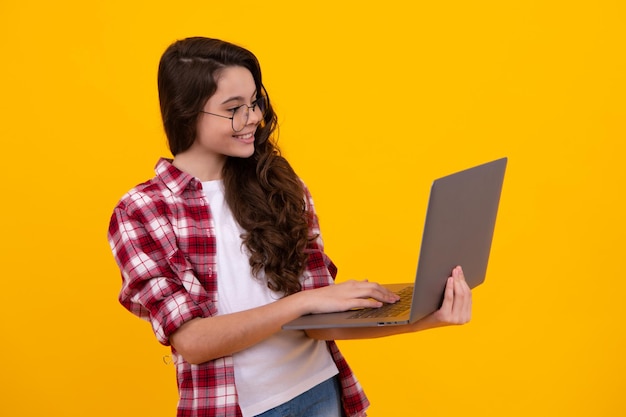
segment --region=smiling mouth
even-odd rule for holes
[[[249,133],[238,135],[233,135],[235,138],[243,141],[247,141],[254,140],[254,132],[249,132]]]

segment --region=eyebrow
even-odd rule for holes
[[[244,101],[245,99],[244,97],[240,96],[234,96],[236,97],[231,97],[227,99],[221,103],[223,105],[231,102],[238,101]],[[255,90],[251,97],[253,99],[257,97],[257,91]]]

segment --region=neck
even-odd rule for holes
[[[201,181],[208,181],[222,179],[222,171],[227,157],[223,155],[216,156],[214,155],[201,155],[191,152],[184,152],[174,156],[173,165],[182,171],[197,178]]]

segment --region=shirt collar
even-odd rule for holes
[[[173,194],[178,195],[182,194],[183,192],[190,184],[197,189],[201,188],[200,182],[196,180],[196,178],[180,170],[173,165],[171,159],[163,158],[160,158],[156,165],[155,170],[157,176]]]

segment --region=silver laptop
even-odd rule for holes
[[[432,185],[426,217],[416,275],[413,283],[384,285],[401,296],[400,301],[377,308],[354,310],[336,313],[306,315],[284,325],[282,329],[303,329],[399,325],[412,323],[437,310],[441,305],[446,281],[455,266],[461,265],[468,285],[473,288],[484,282],[506,166],[508,158],[503,158],[435,180]]]

